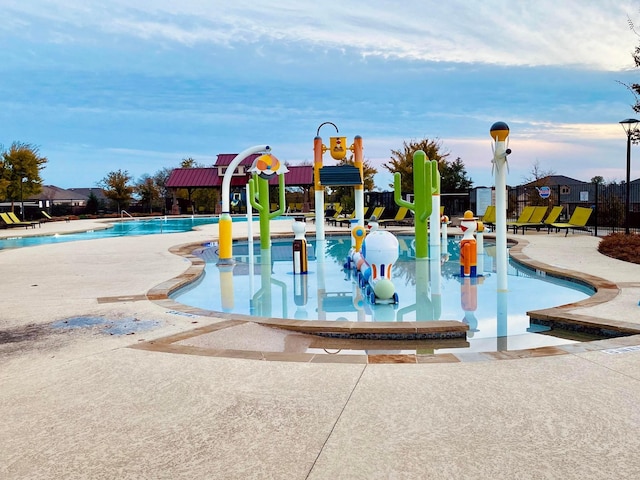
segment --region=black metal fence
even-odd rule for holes
[[[440,195],[440,203],[444,210],[445,214],[452,218],[457,216],[461,217],[465,210],[469,209],[469,192],[462,193],[444,193]],[[395,203],[394,198],[394,192],[391,191],[387,192],[364,192],[365,201],[365,205],[370,206],[385,206],[385,217],[393,217],[399,208]]]
[[[525,185],[508,188],[508,207],[507,216],[512,220],[516,219],[525,206],[531,205],[558,206],[564,207],[560,222],[567,221],[577,206],[591,208],[593,212],[586,225],[597,235],[601,235],[613,232],[624,232],[628,226],[630,232],[640,233],[640,181],[630,182],[628,192],[626,184],[609,184],[581,183],[545,186],[539,186]],[[627,197],[629,207],[627,213]]]
[[[604,235],[614,232],[624,232],[628,226],[630,233],[640,233],[640,180],[629,183],[628,198],[629,209],[627,215],[627,184],[599,184],[583,182],[554,185],[523,185],[507,188],[507,216],[509,221],[515,221],[526,206],[563,206],[562,216],[556,222],[567,222],[577,206],[586,207],[594,210],[586,226],[596,235]],[[487,205],[491,204],[495,205],[495,190],[483,187],[462,193],[441,193],[440,200],[446,214],[451,218],[461,217],[465,210],[472,209],[476,215],[482,215]],[[394,200],[393,192],[365,192],[365,206],[386,206],[384,217],[393,217],[398,208]],[[476,190],[484,190],[485,195],[480,196]]]

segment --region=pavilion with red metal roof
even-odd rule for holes
[[[216,162],[213,167],[183,168],[175,168],[171,173],[165,185],[173,193],[173,204],[172,213],[179,213],[177,194],[177,189],[186,189],[189,197],[189,204],[191,204],[191,196],[194,190],[202,188],[212,188],[221,191],[223,177],[227,169],[237,154],[218,154]],[[303,189],[305,198],[309,198],[308,192],[314,186],[313,173],[313,165],[286,165],[289,171],[285,174],[285,187],[299,187]],[[251,154],[236,167],[231,180],[231,189],[233,194],[237,194],[244,198],[244,189],[252,175],[248,171],[259,154]],[[279,182],[275,176],[268,182],[272,185],[277,186]]]

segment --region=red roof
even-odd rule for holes
[[[285,173],[285,186],[309,186],[314,184],[313,176],[314,170],[312,165],[290,166],[287,167],[289,172]],[[277,176],[274,175],[269,181],[269,185],[278,185],[278,181]]]
[[[166,187],[171,188],[181,188],[208,187],[218,184],[217,168],[210,167],[206,168],[177,168],[172,171],[166,183]]]
[[[218,154],[216,162],[214,166],[225,166],[229,165],[238,154]],[[261,154],[251,154],[240,162],[240,165],[245,165],[250,167],[253,163],[253,161]]]
[[[218,175],[218,167],[223,166],[228,166],[237,154],[219,154],[215,167],[196,168],[177,168],[172,171],[166,183],[166,188],[192,188],[221,187],[223,178]],[[297,166],[288,166],[289,172],[285,174],[285,186],[309,186],[313,185],[313,165],[299,165]],[[250,174],[233,176],[231,180],[231,186],[245,186],[250,178]],[[251,166],[258,154],[253,154],[243,160],[240,164],[245,166],[245,172]],[[278,185],[278,180],[276,175],[268,181],[272,185]]]

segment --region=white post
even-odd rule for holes
[[[317,264],[316,263],[317,273],[317,291],[318,313],[318,320],[326,320],[326,312],[320,308],[321,303],[324,298],[326,293],[325,276],[326,267],[325,263],[326,249],[326,241],[316,239],[315,253]]]
[[[441,227],[440,204],[441,204],[439,191],[436,193],[432,194],[432,211],[429,220],[429,233],[428,235],[429,253],[432,248],[439,246],[441,242]],[[429,258],[432,258],[430,253],[429,254]]]
[[[477,262],[477,272],[478,276],[483,276],[484,272],[484,260],[485,256],[484,241],[484,231],[479,229],[476,233]]]
[[[315,216],[316,220],[315,223],[316,239],[321,241],[325,240],[325,219],[324,214],[325,210],[324,201],[324,187],[320,188],[316,188],[315,194]]]
[[[448,226],[446,220],[441,223],[441,248],[446,250],[448,247]]]
[[[506,189],[507,155],[512,151],[506,148],[506,143],[509,133],[509,128],[505,122],[496,122],[490,129],[491,136],[495,141],[493,161],[495,176],[496,200],[496,255],[497,287],[498,292],[502,292],[507,291],[507,264],[508,260],[507,243],[506,209],[507,209]]]
[[[253,231],[252,216],[253,218],[252,208],[250,200],[250,188],[248,182],[245,188],[246,188],[246,205],[247,211],[246,215],[247,221],[247,236],[249,248],[249,258],[252,262],[253,258],[253,242],[254,238],[253,235]]]
[[[358,221],[358,225],[364,226],[364,189],[355,189],[354,193],[355,213],[356,211],[355,217]]]

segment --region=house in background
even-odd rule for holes
[[[99,203],[103,203],[107,200],[102,189],[96,187],[92,188],[77,188],[65,189],[51,185],[43,185],[40,193],[32,196],[25,200],[32,204],[37,205],[37,208],[44,210],[51,214],[56,215],[77,214],[84,213],[88,202],[92,193],[97,198]]]
[[[105,195],[104,190],[98,187],[80,188],[74,188],[76,187],[67,189],[67,190],[84,196],[88,199],[93,195],[97,199],[99,204],[106,205],[109,200]]]

